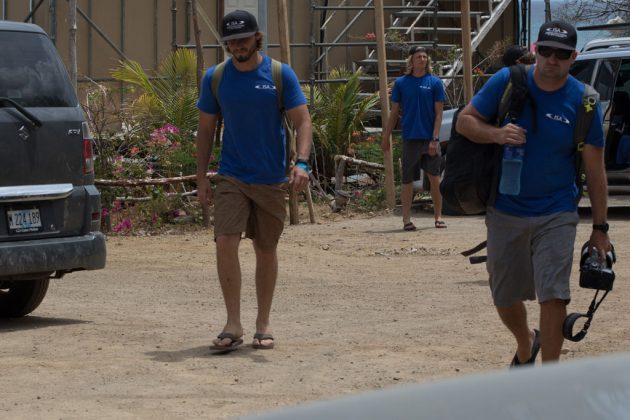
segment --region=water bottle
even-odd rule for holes
[[[502,164],[502,170],[499,188],[500,193],[508,195],[517,195],[520,193],[521,179],[521,175],[525,150],[523,146],[519,145],[504,145]]]

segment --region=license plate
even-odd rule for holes
[[[39,209],[35,208],[30,209],[18,210],[8,210],[7,213],[9,228],[9,233],[22,233],[37,232],[41,230],[42,226]]]

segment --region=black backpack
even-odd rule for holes
[[[460,214],[467,215],[481,214],[486,211],[486,207],[494,203],[499,179],[499,171],[502,154],[502,146],[497,144],[480,144],[471,141],[455,130],[459,113],[465,107],[461,106],[454,115],[451,127],[451,134],[447,149],[444,174],[440,184],[440,190],[444,200],[450,208]],[[527,89],[527,74],[528,68],[523,65],[515,65],[510,67],[510,79],[504,91],[499,108],[496,123],[499,124],[509,115],[512,120],[517,120],[526,102],[535,107],[533,100],[529,96]]]
[[[494,204],[497,192],[502,154],[502,146],[497,144],[480,144],[471,141],[456,131],[456,121],[462,106],[454,115],[451,130],[451,136],[447,149],[444,174],[440,186],[443,199],[452,210],[464,215],[482,214],[486,211],[486,207]],[[526,102],[534,108],[533,130],[536,130],[536,104],[527,92],[527,75],[529,67],[519,64],[510,67],[510,79],[504,91],[498,110],[496,123],[498,126],[507,116],[513,121],[518,119]],[[576,184],[579,190],[577,201],[581,198],[585,178],[583,169],[581,152],[594,115],[599,98],[598,93],[586,83],[581,105],[578,110],[574,135],[574,142],[576,146]]]

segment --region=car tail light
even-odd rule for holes
[[[82,122],[83,142],[83,147],[84,169],[84,174],[92,174],[94,171],[94,163],[92,143],[92,136],[87,122]]]

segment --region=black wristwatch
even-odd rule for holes
[[[593,230],[598,230],[604,232],[602,233],[607,233],[609,230],[609,224],[605,222],[606,223],[600,224],[593,224],[592,227]]]

